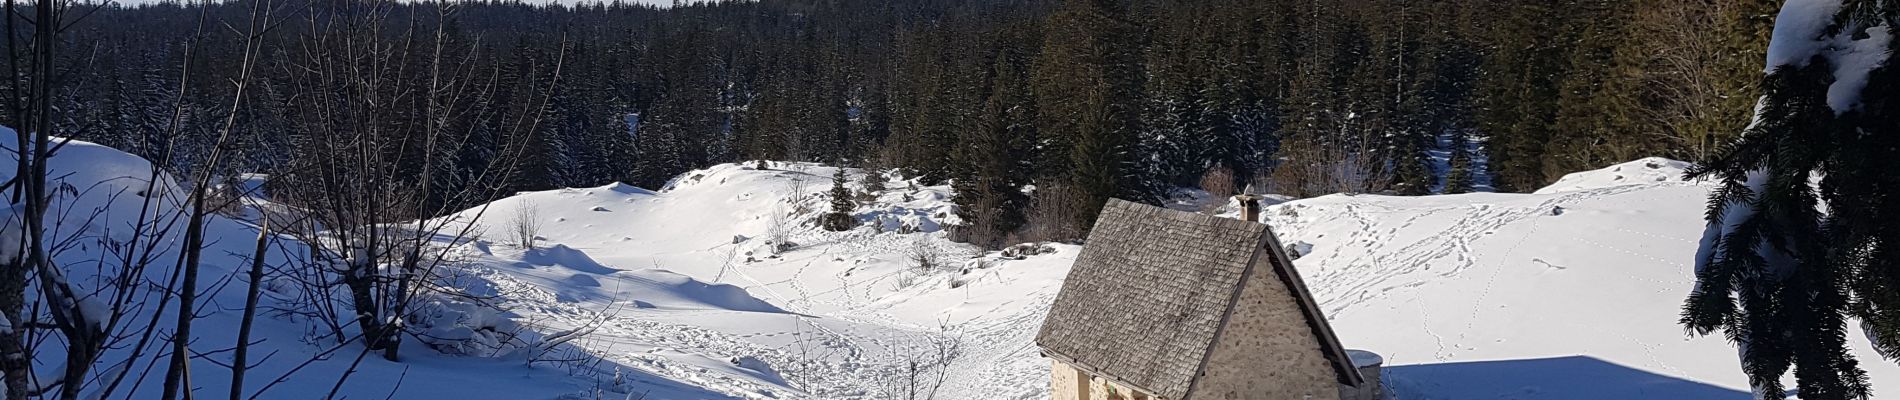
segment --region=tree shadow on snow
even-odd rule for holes
[[[1384,379],[1393,399],[1408,400],[1431,399],[1731,399],[1744,400],[1753,398],[1750,393],[1637,369],[1586,356],[1391,366],[1383,371]]]

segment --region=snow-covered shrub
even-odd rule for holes
[[[1313,250],[1313,244],[1303,241],[1294,241],[1285,245],[1286,247],[1285,251],[1290,259],[1296,260],[1308,254],[1311,254]]]
[[[1021,259],[1035,255],[1054,253],[1056,251],[1054,247],[1044,243],[1021,243],[1004,248],[1000,254],[1003,258]]]
[[[408,328],[424,344],[445,354],[466,355],[490,355],[505,347],[507,334],[513,328],[513,322],[503,316],[500,310],[486,304],[441,296],[417,305],[408,318]]]
[[[946,267],[937,260],[938,255],[935,249],[930,246],[926,241],[920,239],[915,241],[909,252],[909,257],[913,264],[914,269],[920,274],[930,274]]]

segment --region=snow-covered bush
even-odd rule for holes
[[[514,328],[513,321],[503,317],[501,310],[486,304],[443,296],[435,296],[436,298],[421,302],[407,318],[407,327],[422,343],[442,353],[448,354],[482,356],[491,355],[504,348]]]

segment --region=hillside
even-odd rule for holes
[[[629,324],[592,346],[612,359],[739,397],[892,398],[891,376],[904,376],[906,362],[952,341],[961,349],[939,398],[1038,398],[1045,393],[1045,365],[1029,341],[1078,247],[1054,244],[1055,253],[1008,261],[993,253],[963,264],[975,251],[946,241],[933,229],[950,217],[946,187],[907,188],[900,180],[855,214],[872,227],[832,234],[801,225],[790,238],[799,245],[774,258],[764,244],[774,214],[822,208],[823,199],[809,195],[826,185],[831,169],[807,164],[765,172],[734,164],[688,173],[663,192],[651,193],[618,186],[533,193],[496,203],[502,208],[531,203],[555,220],[545,236],[562,252],[584,252],[594,260],[579,266],[495,268],[504,275],[559,292],[577,290],[573,281],[637,288],[594,297],[657,304],[682,295],[638,282],[661,269],[707,282],[745,288],[747,304],[768,303],[779,309],[763,311],[701,305],[625,308],[615,313]],[[1685,163],[1651,158],[1575,174],[1534,194],[1483,193],[1420,197],[1333,195],[1284,203],[1268,208],[1267,219],[1283,240],[1307,252],[1296,262],[1347,346],[1385,354],[1393,392],[1406,399],[1521,398],[1748,398],[1734,349],[1720,338],[1689,338],[1675,322],[1681,299],[1691,285],[1690,258],[1701,232],[1700,211],[1709,186],[1679,180]],[[920,273],[909,270],[915,247],[930,246],[941,262],[967,265],[956,272]],[[1861,349],[1881,389],[1900,372]],[[496,265],[520,265],[541,256],[495,251]],[[755,369],[730,367],[737,356],[758,358]],[[921,227],[922,233],[894,233],[905,225]],[[691,341],[675,341],[681,332],[693,332]],[[615,267],[589,273],[595,263]]]
[[[285,375],[272,394],[327,392],[343,371],[356,370],[339,395],[370,397],[741,399],[886,399],[933,391],[938,399],[1035,399],[1046,395],[1046,364],[1030,341],[1080,245],[1046,244],[1030,255],[987,253],[945,240],[942,225],[956,222],[948,186],[922,186],[892,178],[853,213],[864,225],[848,232],[824,232],[815,225],[833,169],[821,165],[773,163],[764,171],[751,163],[719,165],[680,176],[658,192],[621,185],[524,193],[445,218],[465,222],[478,215],[475,241],[442,241],[466,257],[442,278],[450,287],[486,300],[493,308],[452,301],[433,302],[409,322],[426,346],[411,346],[402,363],[355,357],[313,337],[313,321],[275,313],[259,321],[259,353],[276,354],[255,367],[253,381]],[[1286,202],[1267,208],[1266,220],[1300,254],[1296,264],[1346,345],[1384,354],[1391,391],[1400,399],[1749,398],[1734,349],[1720,338],[1689,338],[1675,322],[1680,301],[1692,282],[1689,260],[1701,231],[1700,213],[1709,185],[1680,181],[1682,162],[1646,159],[1576,174],[1533,194],[1482,193],[1419,197],[1335,195]],[[94,187],[63,203],[80,210],[128,201],[103,195],[143,188],[145,161],[101,146],[75,142],[54,168],[74,187]],[[257,231],[244,220],[216,218],[210,230],[214,245],[202,289],[214,304],[242,303],[239,268]],[[224,307],[199,320],[198,338],[205,350],[227,348],[239,314]],[[1856,338],[1878,390],[1895,390],[1900,369],[1879,360]],[[194,361],[194,382],[208,392],[229,378],[215,355]],[[532,249],[508,237],[522,216],[539,221]],[[295,291],[274,286],[266,292],[267,308],[294,306]],[[493,351],[497,343],[517,339],[535,343],[540,352]],[[60,254],[67,266],[103,256],[88,247]],[[125,223],[123,214],[111,214],[88,225],[94,230]],[[273,263],[294,259],[291,243],[270,255]],[[161,198],[179,199],[177,190],[161,184]]]
[[[158,292],[168,282],[177,282],[175,262],[184,228],[180,215],[186,194],[167,173],[154,173],[148,161],[108,147],[81,141],[65,142],[49,166],[50,186],[60,188],[53,196],[49,237],[59,239],[47,249],[90,310],[123,312],[123,318],[102,322],[113,336],[82,396],[99,396],[110,381],[114,398],[157,398],[166,368],[160,361],[169,356],[169,340],[178,307]],[[493,398],[497,396],[532,396],[576,391],[588,382],[554,369],[523,369],[518,361],[453,357],[427,351],[410,351],[403,363],[386,362],[376,357],[362,357],[362,346],[338,345],[337,337],[321,335],[312,321],[299,315],[306,294],[278,266],[299,265],[301,246],[285,236],[264,257],[272,271],[264,288],[253,339],[246,395],[260,398],[387,397]],[[191,382],[200,395],[224,395],[231,380],[230,361],[245,301],[244,267],[248,265],[259,230],[243,220],[211,215],[205,225],[206,242],[192,342]],[[36,349],[41,359],[56,360],[65,352],[63,344],[47,340]],[[41,366],[38,381],[53,382],[60,366]],[[0,180],[14,176],[14,163],[0,163]],[[126,260],[149,260],[146,269],[125,269]],[[0,128],[0,135],[15,135],[11,129]],[[134,282],[127,287],[111,282]]]
[[[650,383],[661,387],[682,383],[737,398],[893,398],[909,389],[909,365],[915,358],[923,367],[915,387],[943,386],[939,398],[1032,397],[1041,390],[1043,363],[1027,344],[1078,247],[1049,244],[1054,253],[1014,261],[945,240],[940,227],[955,218],[946,186],[916,187],[899,180],[854,214],[866,225],[850,232],[824,232],[813,224],[834,169],[817,165],[773,163],[770,170],[758,170],[750,163],[723,165],[687,173],[657,193],[621,185],[527,193],[492,203],[481,223],[484,232],[506,231],[518,209],[528,207],[545,222],[537,250],[490,244],[481,247],[477,274],[516,291],[508,303],[527,319],[554,331],[595,324],[603,326],[581,345],[613,362],[673,380]],[[948,379],[937,378],[935,365],[951,359]],[[775,251],[775,229],[793,244]],[[919,256],[933,261],[933,269],[919,268]],[[682,391],[681,399],[709,395]],[[596,312],[612,314],[600,324]]]
[[[1295,261],[1346,346],[1378,351],[1386,356],[1392,391],[1406,399],[1530,398],[1750,398],[1734,347],[1719,337],[1690,338],[1676,322],[1683,299],[1693,285],[1693,256],[1702,231],[1702,211],[1711,185],[1680,181],[1685,163],[1653,157],[1568,176],[1534,194],[1476,194],[1418,197],[1332,195],[1269,207],[1267,220],[1286,243],[1310,243],[1312,252]],[[1857,354],[1880,392],[1900,390],[1900,368],[1880,359],[1857,335]]]

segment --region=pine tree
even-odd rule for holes
[[[1473,180],[1474,174],[1471,156],[1467,143],[1463,135],[1459,135],[1454,139],[1450,149],[1449,166],[1441,193],[1448,194],[1470,193],[1475,189]]]
[[[1153,203],[1157,191],[1148,185],[1155,182],[1141,175],[1137,155],[1142,69],[1137,51],[1141,48],[1137,35],[1139,31],[1126,16],[1124,6],[1113,0],[1071,0],[1065,2],[1048,20],[1044,38],[1042,57],[1037,60],[1032,81],[1036,88],[1039,117],[1038,130],[1056,137],[1054,142],[1066,146],[1068,152],[1051,155],[1065,158],[1058,170],[1067,171],[1067,183],[1081,194],[1066,205],[1076,211],[1070,224],[1080,232],[1086,232],[1107,200],[1115,196]]]
[[[849,230],[857,226],[857,221],[852,214],[855,210],[856,204],[851,191],[846,185],[847,179],[844,166],[840,165],[836,169],[832,178],[832,186],[829,192],[831,210],[822,216],[822,224],[825,229],[831,231],[844,231]]]
[[[1486,33],[1485,41],[1491,45],[1478,86],[1478,128],[1495,139],[1489,145],[1491,166],[1496,174],[1493,184],[1503,191],[1532,190],[1548,183],[1542,165],[1545,158],[1544,149],[1554,133],[1551,128],[1558,104],[1560,79],[1564,76],[1564,38],[1558,36],[1564,32],[1563,4],[1549,0],[1503,0],[1480,5],[1478,20],[1487,21],[1488,26],[1479,28]]]
[[[1637,123],[1638,114],[1646,107],[1636,101],[1649,55],[1625,43],[1642,41],[1629,28],[1629,0],[1582,0],[1569,11],[1577,15],[1568,31],[1575,31],[1578,38],[1569,45],[1567,73],[1559,86],[1558,109],[1552,128],[1555,133],[1544,145],[1541,177],[1558,177],[1573,171],[1587,170],[1652,154],[1667,154],[1667,145],[1660,146],[1641,140],[1654,128]]]
[[[1714,178],[1722,184],[1709,198],[1708,225],[1697,259],[1697,286],[1685,303],[1681,322],[1695,334],[1706,335],[1719,330],[1742,347],[1742,365],[1757,393],[1765,398],[1785,397],[1780,379],[1792,369],[1800,397],[1807,399],[1866,399],[1869,395],[1867,376],[1847,347],[1848,316],[1858,317],[1882,356],[1893,357],[1900,348],[1900,265],[1893,257],[1900,248],[1900,219],[1893,189],[1900,180],[1891,173],[1900,161],[1900,125],[1895,125],[1900,75],[1890,60],[1871,65],[1854,64],[1859,51],[1893,52],[1893,42],[1883,49],[1863,50],[1856,46],[1822,46],[1814,43],[1866,43],[1868,28],[1883,29],[1900,21],[1900,10],[1855,0],[1841,8],[1838,0],[1788,2],[1779,22],[1792,28],[1778,34],[1769,49],[1769,68],[1753,121],[1744,132],[1690,176]],[[1838,9],[1838,15],[1812,15],[1814,10]],[[1865,82],[1850,79],[1865,73]]]
[[[1037,138],[1035,127],[1035,104],[1029,90],[1027,76],[1027,57],[1022,49],[1008,43],[1002,43],[996,51],[982,117],[977,127],[965,134],[966,138],[952,153],[957,165],[957,177],[955,181],[957,212],[963,223],[957,230],[957,240],[992,248],[1002,245],[1005,238],[1023,226],[1029,201],[1022,188],[1028,184],[1031,153]]]

